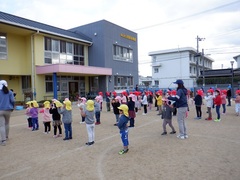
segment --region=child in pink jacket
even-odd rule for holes
[[[46,134],[50,133],[51,129],[51,119],[52,119],[51,115],[49,111],[50,107],[50,103],[49,101],[45,101],[44,104],[44,108],[40,110],[40,113],[44,114],[43,115],[43,121],[44,127],[45,129],[44,134]]]
[[[29,101],[26,103],[27,107],[25,113],[28,123],[28,128],[31,129],[32,129],[32,120],[30,112],[31,106],[31,101]]]

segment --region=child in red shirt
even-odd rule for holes
[[[221,121],[220,116],[220,108],[222,104],[222,100],[220,90],[218,89],[215,90],[215,94],[214,103],[216,108],[217,118],[213,121],[218,122],[220,122]]]

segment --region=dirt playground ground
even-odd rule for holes
[[[115,119],[113,112],[106,112],[105,103],[101,116],[101,125],[96,126],[95,130],[96,138],[94,146],[86,146],[87,138],[87,134],[85,124],[80,124],[80,118],[79,111],[75,104],[73,107],[73,139],[68,141],[63,141],[62,138],[53,138],[53,131],[49,134],[43,134],[42,114],[39,115],[40,123],[40,130],[33,132],[27,128],[27,121],[25,118],[24,111],[13,111],[10,124],[10,135],[6,146],[0,146],[0,180],[9,180],[54,179],[87,180],[120,180],[124,179],[131,180],[240,180],[240,117],[235,115],[234,106],[227,107],[227,114],[221,117],[222,121],[218,122],[201,120],[193,120],[196,114],[194,106],[190,104],[190,109],[189,116],[187,120],[187,127],[189,138],[184,140],[180,140],[174,135],[168,134],[165,136],[161,136],[162,130],[162,121],[155,108],[148,112],[147,116],[142,116],[142,110],[137,114],[136,121],[136,127],[129,130],[129,138],[130,144],[128,154],[120,155],[117,153],[122,149],[122,145],[117,127],[113,126]],[[176,117],[173,117],[173,123],[177,131],[178,129]],[[203,117],[207,117],[205,105],[203,106]],[[215,108],[212,115],[216,117]],[[168,133],[171,131],[168,126]]]

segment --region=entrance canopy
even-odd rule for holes
[[[86,75],[90,76],[95,75],[112,75],[112,68],[106,68],[90,66],[84,66],[64,64],[49,64],[51,65],[36,66],[36,74],[40,75],[41,74],[47,74],[58,73],[71,74]]]

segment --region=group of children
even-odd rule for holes
[[[214,119],[212,117],[212,109],[215,108],[216,110],[217,117],[214,120],[216,122],[220,122],[221,120],[221,106],[222,108],[222,114],[225,115],[226,113],[226,104],[227,90],[222,90],[218,89],[214,90],[210,88],[211,89],[208,89],[206,94],[204,97],[204,94],[202,90],[198,90],[196,91],[196,95],[193,100],[194,100],[195,104],[197,117],[194,119],[198,119],[197,120],[202,118],[202,111],[203,99],[205,99],[207,109],[208,117],[204,119],[209,121]],[[240,105],[240,92],[238,89],[236,92],[235,104],[236,108],[235,108],[237,116],[240,112],[240,108],[238,106],[238,102]]]
[[[28,127],[33,131],[39,130],[38,113],[42,113],[43,116],[44,132],[46,134],[50,133],[51,129],[51,121],[54,128],[54,133],[53,138],[62,137],[62,123],[65,131],[65,136],[63,139],[64,141],[72,139],[72,106],[71,101],[67,98],[64,99],[63,104],[59,101],[54,98],[50,104],[50,101],[46,101],[43,103],[44,107],[39,110],[39,104],[35,101],[30,101],[26,103],[27,107],[26,112],[28,123]],[[78,105],[82,119],[81,123],[85,123],[87,128],[88,136],[88,141],[85,145],[90,145],[94,144],[95,136],[95,129],[94,131],[95,124],[97,125],[101,123],[100,120],[100,114],[101,106],[100,102],[101,98],[96,96],[96,101],[89,100],[87,101],[85,97],[80,97]],[[96,123],[94,122],[96,117]],[[58,129],[58,134],[56,133]]]
[[[70,100],[66,98],[63,102],[63,104],[58,101],[59,100],[53,99],[51,104],[50,101],[46,101],[43,103],[44,107],[42,109],[38,110],[39,106],[37,102],[35,101],[30,101],[25,104],[27,105],[26,112],[28,123],[28,127],[34,131],[39,130],[39,125],[38,114],[40,113],[44,114],[43,115],[44,133],[46,134],[50,133],[51,129],[51,121],[54,128],[54,133],[53,138],[62,137],[62,130],[61,126],[63,121],[65,132],[65,138],[62,140],[67,140],[72,139],[72,126],[71,128],[72,120],[72,111],[71,102]],[[59,132],[59,134],[57,134],[57,133],[57,128]],[[61,113],[62,115],[62,121],[61,118]]]
[[[119,127],[123,148],[118,154],[124,154],[128,152],[128,144],[129,146],[128,135],[129,127],[135,127],[135,118],[138,111],[143,105],[144,109],[143,115],[147,114],[146,108],[148,104],[147,95],[145,91],[143,94],[139,94],[130,93],[129,95],[125,94],[111,98],[111,103],[116,122],[114,125]],[[62,130],[61,126],[63,122],[65,132],[65,136],[63,140],[68,140],[72,139],[72,112],[71,101],[66,98],[62,105],[57,99],[53,99],[51,104],[48,100],[44,102],[44,107],[39,112],[43,114],[44,133],[47,134],[51,131],[51,121],[54,128],[54,138],[61,137],[62,135]],[[88,142],[85,144],[89,146],[95,144],[95,125],[101,124],[100,118],[102,107],[103,98],[100,93],[95,99],[95,101],[91,100],[87,100],[84,96],[79,98],[78,105],[82,119],[80,123],[85,123],[88,135]],[[201,119],[202,115],[201,107],[203,103],[203,98],[205,99],[207,108],[208,116],[205,120],[212,120],[212,114],[211,109],[216,107],[217,118],[213,121],[220,121],[220,107],[223,106],[223,114],[226,114],[226,91],[217,89],[216,90],[208,89],[206,96],[199,90],[194,98],[197,116],[196,119]],[[166,126],[169,125],[171,129],[170,134],[175,134],[176,131],[172,123],[172,117],[174,113],[174,109],[173,102],[164,97],[161,92],[157,92],[154,96],[157,105],[157,109],[163,120],[162,126],[164,132],[160,135],[166,135],[167,131]],[[39,129],[38,114],[38,103],[35,101],[26,102],[27,106],[26,112],[28,123],[28,127],[35,131]],[[236,93],[237,96],[235,100],[236,106],[236,111],[237,115],[240,115],[240,89]],[[59,132],[57,135],[57,128]]]

